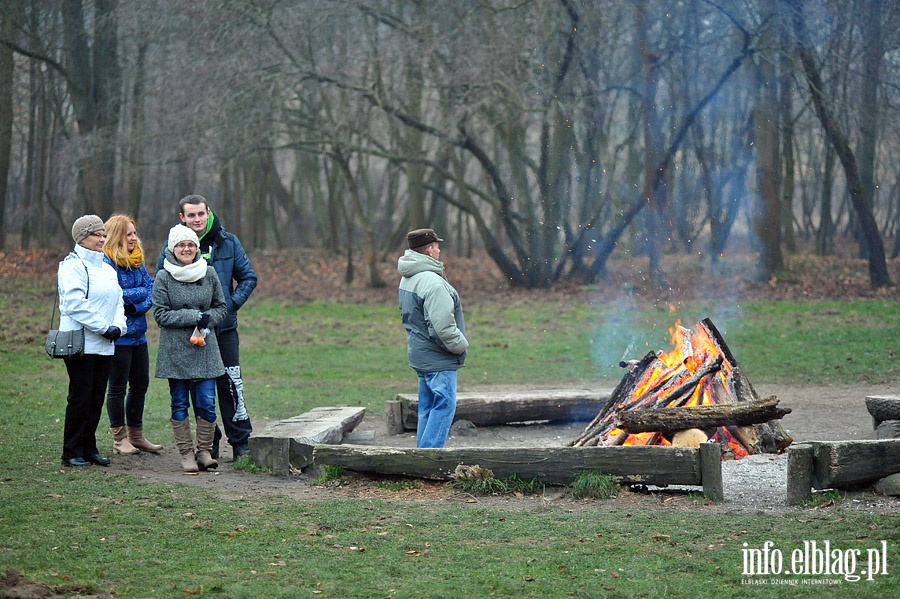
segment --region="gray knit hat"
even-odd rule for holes
[[[99,216],[93,215],[84,215],[76,220],[72,227],[72,236],[76,244],[80,243],[91,234],[98,232],[105,232],[105,226],[103,221]]]

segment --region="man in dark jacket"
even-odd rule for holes
[[[216,380],[218,403],[222,422],[235,458],[249,454],[248,440],[252,432],[252,423],[244,405],[243,384],[240,367],[237,311],[245,303],[256,286],[258,278],[238,237],[227,231],[209,207],[206,198],[200,195],[192,194],[180,199],[180,221],[197,233],[200,243],[200,254],[217,272],[227,304],[227,314],[224,320],[216,326],[216,335],[226,373]],[[218,457],[219,442],[222,434],[217,425],[211,454],[214,459]],[[165,251],[164,245],[157,264],[157,271],[163,267]]]
[[[418,406],[417,447],[443,447],[453,421],[456,405],[457,370],[464,365],[468,344],[460,298],[457,292],[444,278],[444,267],[440,259],[439,239],[432,229],[418,229],[407,233],[408,248],[398,261],[398,270],[401,277],[399,288],[399,301],[402,321],[407,331],[409,365],[418,373]]]

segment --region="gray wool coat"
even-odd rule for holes
[[[208,267],[206,275],[200,280],[190,283],[177,281],[166,269],[160,269],[155,276],[152,295],[153,315],[160,328],[159,345],[155,376],[159,378],[191,380],[201,380],[217,378],[225,373],[215,333],[215,326],[226,317],[226,303],[218,276],[212,267]],[[202,311],[210,314],[209,330],[204,347],[190,344],[190,338]]]

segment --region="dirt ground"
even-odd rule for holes
[[[703,264],[686,255],[666,256],[664,271],[670,274],[671,287],[662,295],[646,286],[646,258],[637,257],[611,262],[603,284],[584,286],[575,281],[561,282],[551,289],[512,289],[492,262],[483,256],[459,257],[448,244],[446,263],[449,277],[469,306],[500,301],[611,302],[622,296],[656,297],[658,303],[718,297],[724,301],[747,300],[875,298],[900,302],[900,285],[872,289],[866,277],[866,263],[850,256],[813,257],[807,254],[787,257],[787,276],[761,283],[754,277],[754,254],[735,253],[717,265]],[[124,473],[152,482],[176,482],[203,486],[231,499],[261,495],[309,501],[343,497],[378,498],[389,500],[466,502],[521,509],[553,503],[572,510],[645,505],[696,509],[696,499],[683,490],[670,488],[643,493],[625,489],[614,499],[603,502],[575,500],[567,496],[564,489],[553,488],[538,496],[469,497],[458,493],[445,483],[419,481],[399,491],[387,491],[370,476],[355,475],[339,487],[312,485],[318,473],[310,470],[287,478],[235,470],[228,445],[224,445],[220,469],[196,475],[184,475],[171,438],[153,440],[168,445],[160,455],[113,456],[109,474]],[[256,251],[251,258],[261,280],[254,299],[274,299],[297,304],[340,297],[345,302],[396,302],[396,263],[389,259],[379,266],[381,279],[391,283],[374,289],[359,275],[348,285],[346,265],[325,250]],[[781,407],[793,410],[781,423],[796,442],[873,439],[872,421],[865,408],[865,396],[897,393],[894,385],[862,384],[853,386],[813,386],[755,385],[759,397],[778,396]],[[725,502],[704,509],[726,510],[785,511],[786,455],[760,455],[723,463]],[[577,437],[585,423],[565,425],[530,425],[487,427],[468,434],[451,433],[448,447],[560,446]],[[0,288],[18,289],[23,281],[52,290],[59,251],[24,251],[0,255]],[[356,431],[374,433],[375,445],[415,447],[414,435],[387,436],[384,416],[367,416]],[[890,510],[900,508],[900,500],[864,492],[848,494],[844,504],[855,509]],[[900,280],[900,260],[889,261],[892,280]],[[3,338],[11,346],[22,341],[16,337]],[[254,425],[260,431],[266,422],[255,420]],[[105,451],[111,452],[112,441],[108,438]]]
[[[549,487],[542,494],[532,496],[514,495],[475,497],[462,493],[445,482],[416,480],[389,491],[382,482],[395,479],[363,474],[350,474],[342,485],[313,485],[319,473],[314,467],[287,478],[235,470],[229,446],[224,444],[219,470],[190,475],[181,472],[179,458],[170,439],[154,440],[168,445],[160,455],[113,456],[109,474],[126,473],[148,482],[175,482],[199,486],[216,491],[222,498],[238,500],[251,497],[268,496],[304,501],[348,498],[405,501],[458,502],[515,509],[529,509],[553,504],[567,510],[661,507],[669,509],[697,509],[699,487],[634,489],[624,488],[615,498],[603,501],[574,499],[563,488]],[[760,397],[777,396],[781,406],[793,410],[781,422],[794,442],[874,439],[872,420],[865,408],[865,396],[894,393],[896,389],[889,385],[812,387],[805,386],[759,385],[756,390]],[[725,511],[781,512],[793,509],[786,506],[786,455],[763,454],[723,463],[724,503],[704,505],[705,510]],[[452,430],[447,447],[543,447],[562,446],[577,437],[586,424],[580,422],[565,424],[523,424]],[[414,431],[398,435],[388,435],[385,416],[367,416],[354,432],[375,437],[370,443],[378,446],[415,447]],[[846,508],[880,512],[900,509],[900,500],[875,494],[871,490],[848,493],[842,504]],[[264,422],[256,422],[260,431]]]

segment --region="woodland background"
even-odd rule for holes
[[[375,288],[387,285],[384,264],[402,251],[408,228],[434,226],[457,257],[484,256],[511,286],[538,289],[569,282],[619,286],[630,283],[608,277],[610,258],[642,258],[631,283],[665,289],[669,263],[714,266],[722,257],[746,252],[756,281],[772,281],[797,252],[829,257],[848,244],[873,290],[893,284],[887,261],[900,255],[900,4],[892,0],[442,0],[6,0],[0,4],[0,249],[15,251],[69,246],[71,222],[82,214],[131,213],[145,242],[160,240],[177,217],[177,200],[188,193],[204,193],[225,224],[256,256],[296,247],[341,257],[345,277]]]

